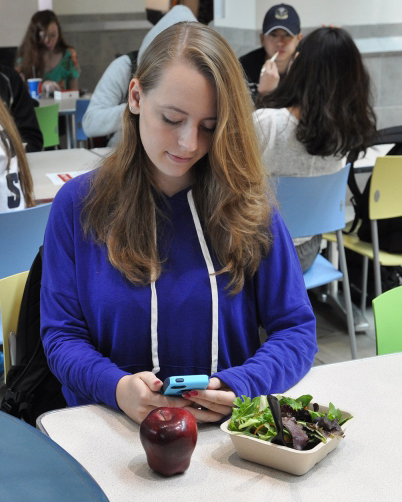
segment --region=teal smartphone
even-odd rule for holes
[[[161,393],[165,395],[180,395],[184,392],[192,390],[201,390],[206,389],[209,383],[209,379],[208,375],[188,375],[184,376],[174,376],[166,378],[161,389]]]

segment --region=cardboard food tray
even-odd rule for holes
[[[75,98],[73,99],[78,99],[79,97],[79,91],[77,90],[64,90],[60,91],[54,91],[54,100],[70,99]]]
[[[302,475],[306,473],[317,463],[337,447],[342,438],[338,437],[332,438],[328,438],[326,443],[321,443],[312,449],[305,451],[301,451],[286,447],[274,444],[270,442],[240,434],[236,434],[228,430],[229,419],[220,426],[224,432],[229,434],[239,456],[244,459],[273,468],[296,475]],[[342,420],[353,415],[349,412],[341,410],[342,416]],[[319,404],[319,411],[326,414],[328,407]],[[342,426],[343,432],[351,421],[350,419]]]

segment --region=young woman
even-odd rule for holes
[[[186,406],[199,421],[217,421],[230,413],[235,395],[253,396],[282,391],[296,383],[310,368],[316,351],[315,321],[293,245],[266,184],[252,118],[253,108],[238,60],[222,36],[200,23],[177,23],[157,36],[142,56],[135,78],[130,81],[128,103],[123,119],[123,138],[117,149],[97,170],[70,181],[59,191],[53,205],[45,237],[41,299],[41,334],[50,367],[62,383],[68,405],[102,402],[119,409],[139,423],[155,406]],[[174,398],[159,394],[164,379],[170,375],[211,374],[209,389]],[[267,330],[268,341],[260,347],[259,326]]]
[[[19,210],[34,206],[33,195],[33,184],[22,142],[16,126],[6,107],[0,98],[0,212]]]
[[[22,43],[17,52],[17,69],[25,80],[35,77],[43,79],[43,89],[53,93],[54,90],[71,89],[78,89],[78,80],[80,71],[75,50],[66,43],[63,37],[60,24],[58,19],[54,12],[50,10],[43,10],[35,13],[32,17]]]
[[[371,139],[375,131],[375,117],[370,101],[370,81],[357,48],[349,34],[342,28],[325,27],[316,30],[300,41],[295,59],[290,68],[288,73],[276,90],[264,98],[264,108],[257,110],[254,115],[261,146],[264,163],[270,174],[278,176],[310,176],[334,173],[342,168],[342,157],[352,152],[358,153],[365,150],[371,143]],[[304,273],[311,266],[320,248],[321,236],[294,240]]]

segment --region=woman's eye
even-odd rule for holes
[[[168,124],[172,125],[176,125],[180,123],[182,121],[174,121],[170,120],[164,115],[162,115],[163,121],[167,123]]]
[[[211,127],[202,126],[202,127],[205,131],[209,133],[213,133],[215,131],[215,127],[209,128]]]

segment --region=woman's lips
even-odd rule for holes
[[[182,164],[183,163],[187,163],[191,161],[192,159],[192,157],[182,157],[174,155],[168,152],[167,153],[168,156],[173,162]]]

